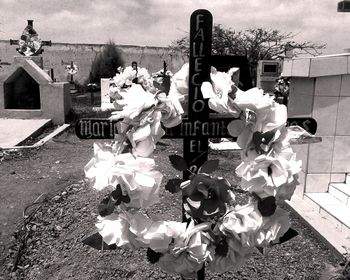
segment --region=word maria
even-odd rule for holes
[[[77,136],[81,139],[114,139],[114,136],[118,134],[117,123],[116,121],[112,121],[107,119],[81,119],[76,123],[75,127],[75,131]]]

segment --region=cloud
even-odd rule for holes
[[[214,23],[221,24],[225,27],[240,30],[257,27],[278,29],[284,32],[292,32],[297,34],[296,39],[306,41],[314,41],[320,43],[328,43],[329,51],[342,49],[350,46],[350,38],[343,35],[347,33],[347,26],[350,21],[350,14],[336,13],[336,2],[312,0],[305,1],[273,0],[268,1],[252,0],[224,0],[218,1],[196,0],[127,0],[63,0],[59,1],[37,0],[18,1],[12,0],[0,0],[1,9],[0,14],[0,33],[1,39],[18,38],[26,24],[26,19],[34,19],[34,27],[44,40],[50,39],[55,42],[71,42],[104,43],[112,38],[117,44],[131,44],[165,46],[170,44],[174,40],[186,35],[189,30],[189,19],[191,14],[195,9],[202,8],[210,10],[214,18]]]

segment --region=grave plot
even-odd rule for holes
[[[47,72],[43,68],[43,59],[40,55],[43,51],[42,47],[51,45],[51,41],[42,41],[33,27],[33,20],[28,20],[28,24],[24,30],[19,40],[10,40],[10,43],[19,45],[18,52],[23,56],[14,57],[14,63],[3,72],[0,77],[0,118],[33,119],[51,119],[54,124],[63,124],[71,106],[70,102],[69,87],[69,83],[54,82]]]
[[[100,219],[97,225],[100,231],[84,240],[84,243],[98,249],[111,249],[117,245],[133,243],[132,239],[121,241],[119,234],[108,228],[107,221],[122,222],[123,231],[131,231],[141,243],[140,247],[146,247],[148,259],[153,263],[157,262],[167,272],[180,274],[185,277],[205,279],[204,266],[207,262],[210,269],[217,272],[223,272],[234,268],[240,261],[233,261],[228,258],[245,258],[245,252],[250,247],[256,247],[263,253],[265,246],[283,243],[299,234],[288,226],[287,212],[277,207],[276,201],[281,202],[291,197],[297,183],[295,176],[299,168],[292,156],[287,156],[284,168],[291,168],[279,183],[273,177],[274,160],[278,161],[279,153],[276,149],[278,145],[282,145],[281,151],[288,148],[290,144],[283,141],[282,136],[289,133],[285,125],[287,121],[286,107],[273,102],[269,97],[256,89],[249,92],[238,92],[236,97],[231,86],[229,100],[223,99],[224,92],[214,93],[210,83],[211,39],[212,16],[208,11],[198,10],[191,15],[190,44],[190,57],[188,83],[188,103],[187,118],[179,124],[179,117],[174,112],[164,125],[166,128],[165,137],[184,138],[183,156],[173,155],[169,157],[171,164],[179,171],[183,171],[183,179],[169,180],[165,187],[170,192],[183,192],[183,223],[174,222],[181,233],[172,237],[175,246],[186,246],[177,255],[162,236],[161,247],[152,246],[152,236],[156,236],[158,227],[164,223],[165,230],[169,226],[166,221],[153,222],[146,216],[139,214],[123,217],[117,215],[110,218],[116,206],[129,204],[136,209],[146,207],[155,202],[159,187],[159,179],[163,176],[153,169],[154,162],[147,157],[152,154],[156,142],[164,135],[159,125],[162,114],[157,117],[157,109],[166,99],[166,92],[155,96],[145,90],[144,86],[133,84],[123,100],[125,106],[120,111],[116,111],[110,120],[82,120],[77,123],[76,129],[78,137],[88,139],[110,139],[117,135],[115,143],[108,146],[98,144],[94,145],[95,155],[85,168],[87,177],[95,180],[94,187],[100,189],[113,185],[115,190],[99,204]],[[217,160],[207,161],[208,149],[208,137],[223,137],[228,135],[236,137],[241,148],[246,151],[242,154],[244,162],[237,167],[236,172],[242,179],[242,191],[251,194],[254,199],[242,207],[253,207],[250,211],[257,211],[256,217],[267,220],[270,227],[274,224],[276,216],[281,215],[277,232],[271,237],[268,233],[265,237],[270,241],[237,241],[235,237],[221,231],[226,218],[222,215],[232,215],[241,208],[231,208],[232,212],[226,212],[228,205],[234,201],[231,185],[223,179],[211,177],[210,173],[217,168]],[[146,170],[152,175],[152,179],[143,178],[150,183],[148,192],[154,195],[142,194],[143,182],[140,181],[129,190],[130,182],[121,175],[125,172],[119,169],[119,161],[126,166],[135,166],[137,172],[137,166],[146,160],[150,160]],[[236,117],[227,120],[209,118],[209,103],[203,99],[204,93],[210,98],[212,109],[224,107],[226,111]],[[101,177],[100,168],[109,162],[102,163],[109,157],[115,159],[115,173],[108,175],[109,171]],[[180,265],[181,259],[188,261],[184,251],[197,256],[188,267]],[[258,112],[261,105],[257,102],[262,102],[270,110]],[[163,106],[169,106],[169,110],[176,108],[176,104],[169,101]],[[294,140],[302,136],[292,127]],[[313,121],[294,119],[291,123],[299,122],[308,123]],[[226,222],[229,228],[234,226],[236,218],[232,218],[232,223]],[[149,238],[143,235],[152,228],[153,233]],[[247,245],[239,250],[229,246],[242,246],[241,242]],[[262,181],[271,176],[271,185]],[[226,107],[222,102],[238,102]],[[120,120],[115,127],[112,119]],[[213,246],[213,256],[207,249]],[[128,152],[127,147],[132,148],[132,155]],[[254,233],[261,232],[258,225]],[[250,107],[248,102],[254,102],[254,106]],[[138,226],[146,228],[140,232]],[[244,233],[250,235],[248,228]],[[260,177],[261,181],[251,178]],[[187,222],[186,228],[180,231]],[[127,139],[130,143],[125,147]],[[221,264],[215,265],[216,260]],[[257,202],[257,209],[253,206]],[[307,132],[299,127],[300,131]],[[251,100],[246,99],[251,95]]]
[[[4,118],[27,119],[52,119],[53,124],[63,124],[70,109],[69,83],[53,82],[49,75],[32,60],[25,57],[16,57],[10,70],[0,78],[0,117]]]

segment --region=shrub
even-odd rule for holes
[[[98,53],[93,62],[91,68],[90,79],[89,83],[95,83],[99,84],[101,78],[112,78],[117,72],[117,67],[123,66],[124,62],[122,55],[122,50],[118,49],[115,43],[110,40],[105,46],[102,51],[103,52]]]

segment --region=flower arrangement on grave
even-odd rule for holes
[[[90,179],[97,190],[109,189],[110,193],[98,206],[99,216],[96,225],[99,234],[86,239],[85,243],[91,245],[97,236],[102,237],[104,246],[110,247],[147,248],[147,257],[151,263],[157,263],[165,272],[181,274],[185,278],[194,278],[205,262],[213,272],[223,272],[236,269],[244,263],[253,250],[264,252],[266,248],[282,243],[297,235],[296,231],[290,228],[290,221],[287,212],[277,206],[280,201],[290,199],[298,182],[298,173],[301,169],[301,162],[296,160],[290,144],[306,132],[302,128],[294,129],[286,127],[287,111],[285,106],[277,103],[267,94],[256,88],[243,92],[234,85],[229,74],[211,70],[211,83],[203,82],[201,89],[203,96],[208,99],[210,108],[220,113],[229,114],[237,118],[230,123],[228,129],[230,134],[237,138],[237,142],[241,149],[241,162],[234,172],[242,179],[239,186],[233,185],[224,178],[214,176],[213,172],[218,168],[219,160],[210,160],[204,163],[197,172],[191,171],[183,158],[178,155],[171,155],[168,160],[176,170],[192,172],[188,180],[183,180],[178,178],[170,179],[165,185],[165,189],[172,193],[182,192],[185,214],[189,222],[167,221],[153,221],[146,213],[145,208],[159,201],[159,193],[163,176],[156,168],[155,161],[151,157],[157,142],[165,134],[162,126],[173,127],[180,123],[184,111],[181,105],[187,99],[188,63],[172,76],[169,92],[161,90],[151,83],[147,71],[139,80],[140,84],[132,84],[133,71],[125,69],[113,79],[120,97],[116,101],[121,110],[112,112],[111,119],[120,120],[118,134],[111,144],[94,144],[94,156],[85,167],[86,177]],[[241,206],[236,200],[235,192],[245,192],[249,197],[249,202]],[[124,83],[131,86],[123,89]]]
[[[68,74],[72,76],[78,73],[79,69],[77,65],[72,63],[73,64],[69,64],[65,66],[65,70]]]
[[[117,74],[112,78],[112,81],[110,87],[109,94],[112,99],[121,99],[121,94],[127,92],[129,87],[136,83],[141,85],[145,91],[153,91],[154,89],[151,76],[146,68],[138,67],[135,69],[130,66],[124,68],[120,66],[117,70]]]

